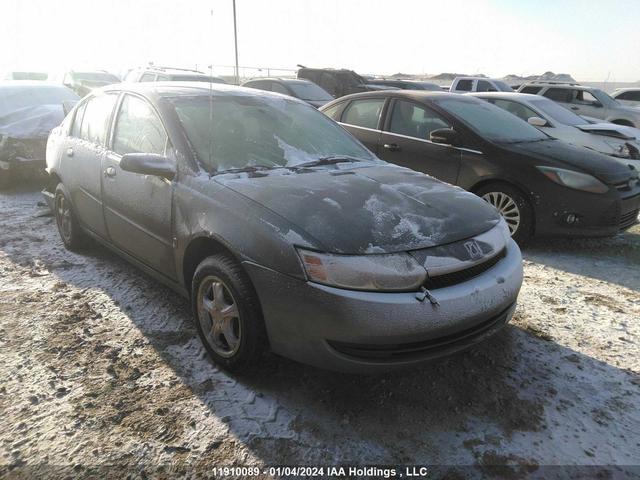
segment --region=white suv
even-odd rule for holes
[[[482,77],[456,77],[449,89],[450,92],[455,93],[480,92],[496,92],[500,91],[505,92],[513,92],[513,89],[507,84],[501,80]]]
[[[518,89],[518,93],[525,93],[541,95],[557,102],[581,116],[601,119],[607,122],[640,128],[640,109],[623,105],[602,90],[596,88],[570,83],[530,82],[523,85]]]

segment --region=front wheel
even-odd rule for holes
[[[268,350],[268,345],[264,322],[256,293],[250,280],[240,265],[232,258],[223,254],[207,257],[197,268],[192,281],[192,308],[198,333],[207,351],[216,363],[227,370],[237,373],[247,372],[257,367],[261,356]]]
[[[510,185],[497,183],[483,187],[476,192],[480,197],[496,208],[506,222],[512,238],[519,244],[525,244],[530,238],[533,231],[533,211],[528,201],[520,191]]]

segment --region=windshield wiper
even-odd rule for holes
[[[227,169],[214,171],[209,174],[212,176],[230,173],[241,173],[245,172],[250,173],[259,171],[270,170],[272,167],[257,165],[249,166],[234,168]]]
[[[338,164],[338,163],[359,162],[363,161],[363,159],[348,156],[340,155],[333,155],[319,158],[313,161],[293,165],[290,167],[294,168],[318,166]]]

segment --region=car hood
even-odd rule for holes
[[[628,180],[631,174],[629,168],[610,157],[583,147],[577,146],[558,140],[546,140],[534,142],[527,142],[501,145],[504,149],[510,152],[535,158],[541,160],[543,165],[547,165],[551,161],[560,168],[572,167],[595,176],[607,184],[617,184]]]
[[[633,127],[624,126],[611,123],[601,122],[603,123],[592,123],[575,126],[584,132],[618,138],[624,140],[634,140],[639,138],[640,130]]]
[[[350,164],[295,170],[278,169],[263,173],[218,175],[216,181],[267,208],[297,227],[306,238],[310,236],[317,241],[316,248],[328,252],[348,254],[385,253],[414,250],[450,243],[485,232],[497,224],[500,218],[496,210],[474,195],[425,175],[404,168],[383,164]]]

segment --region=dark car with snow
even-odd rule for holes
[[[317,108],[333,100],[333,96],[317,85],[310,81],[301,79],[277,78],[256,78],[248,81],[243,84],[244,87],[251,88],[278,93],[291,96],[302,100]]]
[[[350,371],[375,371],[415,364],[462,349],[488,337],[511,319],[522,280],[521,254],[497,211],[476,196],[425,175],[381,161],[341,127],[309,105],[297,99],[241,87],[166,82],[109,86],[83,99],[49,138],[46,157],[51,181],[48,193],[62,240],[67,248],[76,249],[88,236],[104,244],[191,300],[196,326],[205,347],[218,364],[235,371],[252,368],[267,349],[293,359],[326,368]]]
[[[317,84],[336,98],[355,93],[371,91],[386,90],[392,90],[396,89],[395,87],[376,84],[369,82],[352,70],[344,69],[316,68],[300,67],[297,73],[298,79],[305,79]]]
[[[120,83],[120,79],[115,75],[103,70],[99,70],[97,71],[69,71],[64,74],[62,81],[63,84],[75,92],[82,98],[94,89],[113,84]]]
[[[504,217],[516,241],[525,241],[532,235],[581,236],[610,236],[637,224],[640,205],[640,185],[637,171],[609,157],[585,148],[556,140],[517,117],[492,104],[471,96],[440,92],[394,91],[352,95],[327,104],[320,110],[342,125],[382,159],[428,174],[477,194],[497,208]]]
[[[63,121],[65,108],[70,109],[80,99],[76,94],[64,86],[37,81],[0,81],[0,189],[11,185],[15,179],[44,173],[46,140],[51,130]]]

